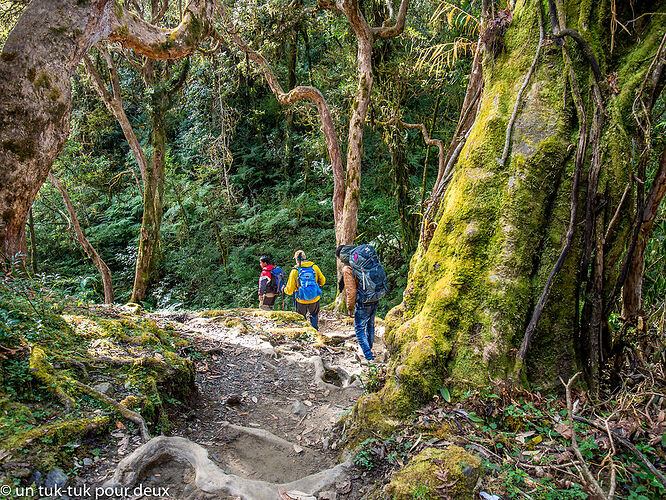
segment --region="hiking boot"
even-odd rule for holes
[[[375,366],[375,361],[376,360],[372,359],[369,360],[363,357],[360,361],[361,366],[366,367]]]

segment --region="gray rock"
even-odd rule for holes
[[[50,470],[47,474],[45,481],[45,487],[49,489],[56,488],[64,488],[68,481],[68,477],[62,469],[56,467]]]
[[[318,499],[321,500],[337,500],[337,491],[328,490],[320,493],[319,492]]]
[[[37,486],[43,485],[42,484],[44,480],[42,473],[38,471],[34,471],[29,480],[30,485],[31,484],[33,483]]]
[[[103,382],[93,386],[94,389],[103,394],[107,394],[111,391],[112,385],[108,382]]]
[[[291,406],[291,409],[293,413],[297,415],[302,416],[308,413],[308,408],[300,401],[294,401]]]
[[[83,465],[86,467],[88,467],[94,464],[93,460],[90,458],[87,457],[83,459]]]

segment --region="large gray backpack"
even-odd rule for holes
[[[376,302],[389,292],[385,272],[380,262],[374,247],[370,245],[360,245],[352,249],[349,254],[349,263],[359,281],[359,285],[357,293],[357,302],[362,303]]]

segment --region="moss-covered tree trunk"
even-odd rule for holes
[[[420,216],[414,212],[414,205],[411,194],[411,184],[409,168],[407,161],[406,152],[407,148],[401,130],[394,129],[390,132],[389,143],[389,150],[391,157],[391,165],[394,184],[394,193],[399,221],[400,219],[403,250],[404,255],[408,258],[412,255],[418,245]]]
[[[166,142],[164,96],[157,92],[152,97],[154,107],[151,116],[152,140],[153,152],[151,160],[146,171],[143,198],[143,212],[137,256],[133,289],[130,301],[139,303],[144,299],[159,248],[160,238],[160,232],[163,210],[163,198],[165,175],[166,153]]]
[[[362,398],[354,411],[361,428],[376,409],[406,409],[431,398],[444,383],[466,380],[484,384],[491,378],[513,378],[517,351],[557,260],[564,255],[562,267],[556,275],[530,343],[521,374],[527,380],[553,386],[579,368],[596,376],[608,344],[607,320],[630,231],[633,204],[618,205],[633,172],[632,141],[638,134],[631,110],[666,31],[662,16],[641,13],[666,11],[665,2],[641,2],[633,12],[627,2],[616,2],[618,19],[623,23],[641,16],[641,22],[629,23],[631,34],[611,30],[610,2],[551,1],[561,34],[554,36],[548,2],[530,0],[517,3],[506,33],[496,19],[485,25],[483,68],[484,87],[476,119],[458,159],[451,182],[434,219],[437,224],[430,243],[422,241],[412,260],[404,301],[387,315],[387,338],[392,354],[392,376],[382,392]],[[580,160],[580,185],[573,236],[565,253],[572,205],[572,188],[581,136],[588,141]],[[510,151],[504,164],[500,161],[505,149],[507,131],[520,90],[524,85],[508,143]],[[533,63],[539,44],[541,22],[545,32],[538,60]],[[576,41],[565,29],[576,30],[584,44]],[[531,65],[536,68],[524,87]],[[595,77],[594,60],[601,66]],[[591,253],[584,252],[588,240]]]
[[[186,59],[174,76],[167,80],[161,79],[161,75],[168,74],[159,62],[145,61],[143,73],[146,85],[150,90],[150,115],[152,139],[152,157],[144,176],[143,212],[131,302],[139,303],[144,299],[159,251],[160,239],[160,230],[163,212],[163,198],[166,167],[166,116],[174,104],[176,96],[185,83],[189,69],[189,60]]]

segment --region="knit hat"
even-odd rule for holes
[[[302,261],[306,260],[306,255],[304,251],[302,250],[297,250],[294,255],[294,259],[298,261],[299,259],[299,254],[300,256],[300,260]]]

